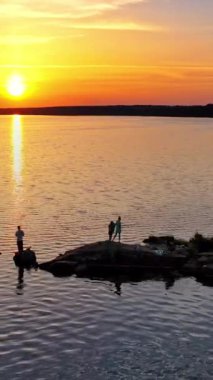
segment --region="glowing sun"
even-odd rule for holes
[[[10,77],[7,84],[7,90],[10,95],[16,97],[22,96],[24,94],[25,90],[25,86],[22,77],[18,75],[14,75]]]

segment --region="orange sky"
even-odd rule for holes
[[[101,104],[205,104],[213,101],[213,29],[212,24],[213,0],[107,0],[0,0],[0,23],[1,27],[0,42],[1,47],[0,62],[0,107],[17,106],[35,106]],[[8,95],[7,82],[13,74],[22,76],[26,89],[24,95],[19,97]]]

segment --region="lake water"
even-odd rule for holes
[[[161,380],[191,379],[202,380],[213,379],[213,311],[212,300],[213,288],[204,286],[191,278],[181,279],[172,284],[159,279],[132,283],[128,282],[81,279],[75,277],[55,278],[50,274],[42,271],[25,272],[23,285],[19,283],[17,270],[12,259],[16,246],[14,234],[17,225],[21,224],[25,232],[25,245],[35,249],[39,263],[45,261],[73,247],[107,238],[107,224],[121,214],[123,227],[122,242],[140,243],[150,234],[172,234],[178,237],[190,238],[196,231],[213,236],[213,119],[98,117],[23,117],[17,116],[0,117],[0,172],[1,176],[0,229],[0,329],[0,379],[63,380],[75,379],[108,380],[126,379]]]

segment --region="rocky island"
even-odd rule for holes
[[[213,283],[213,238],[207,238],[197,232],[190,241],[176,239],[172,236],[160,236],[162,237],[151,236],[144,240],[144,245],[134,244],[127,244],[111,241],[105,241],[88,244],[72,250],[70,250],[50,261],[39,264],[39,268],[50,272],[56,276],[68,276],[74,274],[81,277],[102,277],[106,278],[119,275],[127,275],[132,277],[147,274],[153,275],[153,278],[157,274],[164,274],[177,277],[186,276],[193,276],[198,279],[212,281]]]

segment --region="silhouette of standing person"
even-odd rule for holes
[[[115,227],[115,223],[112,221],[111,221],[108,226],[108,231],[109,239],[111,242],[112,238],[114,231]]]
[[[118,234],[119,241],[120,243],[121,231],[121,217],[119,216],[115,224],[115,234],[113,238],[113,240],[115,239]]]
[[[19,225],[15,234],[15,235],[17,239],[17,243],[18,251],[19,254],[23,252],[23,243],[24,231],[20,229],[22,228]]]

